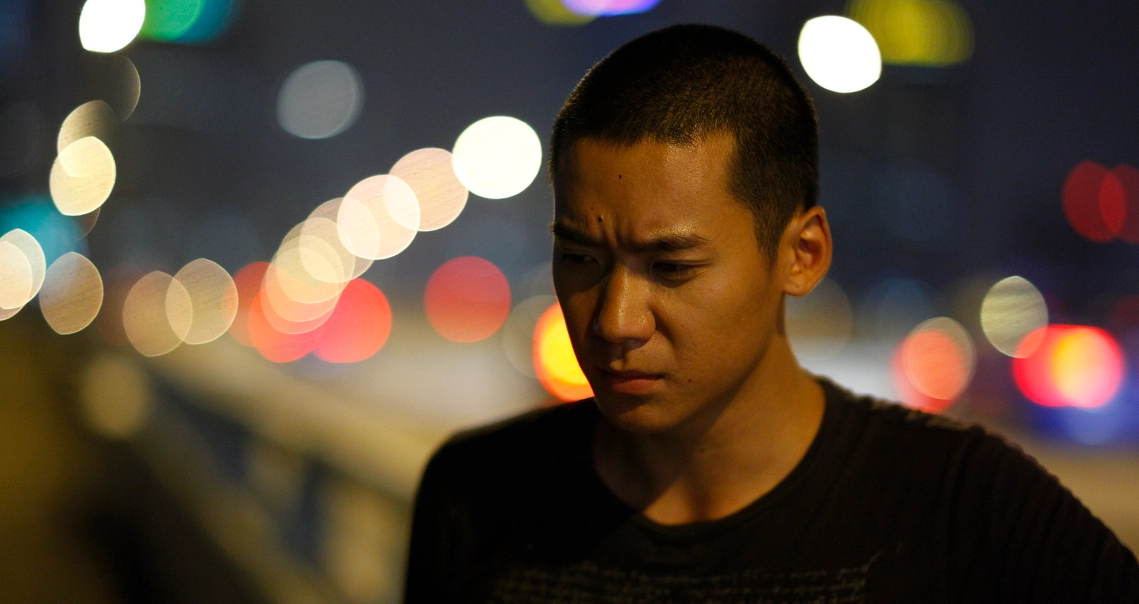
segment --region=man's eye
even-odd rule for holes
[[[656,262],[653,266],[654,270],[659,274],[668,278],[682,278],[690,275],[695,267],[686,264],[667,262]]]
[[[562,262],[568,264],[584,264],[593,260],[590,256],[583,254],[570,253],[566,252],[561,255]]]

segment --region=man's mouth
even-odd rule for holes
[[[663,379],[664,375],[631,370],[616,371],[599,367],[600,374],[605,388],[611,391],[627,394],[645,394],[659,386]]]

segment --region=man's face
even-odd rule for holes
[[[753,215],[727,191],[727,178],[734,142],[730,136],[712,136],[693,146],[678,146],[647,140],[625,148],[592,139],[579,139],[567,151],[556,185],[553,273],[556,292],[562,306],[573,347],[604,414],[620,428],[638,433],[659,433],[675,427],[701,413],[717,413],[757,376],[759,364],[781,321],[782,295],[778,266],[772,270],[756,239]]]

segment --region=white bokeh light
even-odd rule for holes
[[[502,199],[517,195],[531,184],[541,168],[542,160],[542,145],[537,133],[525,122],[509,116],[493,116],[477,121],[464,130],[457,140],[453,149],[454,170],[459,179],[472,193],[488,199]]]
[[[799,58],[806,72],[815,83],[828,90],[841,93],[850,93],[865,89],[877,81],[881,75],[882,61],[877,43],[867,29],[853,20],[838,16],[823,16],[808,20],[802,28],[798,43]]]
[[[363,105],[363,84],[356,70],[348,64],[337,61],[314,61],[301,66],[291,73],[281,87],[278,98],[277,113],[279,123],[284,130],[298,137],[308,139],[324,139],[340,134],[351,126],[357,118]]]
[[[144,0],[87,0],[81,11],[78,25],[81,44],[88,51],[104,53],[116,52],[130,43],[140,32],[145,18],[146,6]]]

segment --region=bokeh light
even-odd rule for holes
[[[571,11],[579,15],[596,16],[606,16],[641,13],[649,11],[658,4],[661,0],[561,0],[564,6]]]
[[[876,40],[884,63],[930,67],[941,67],[963,62],[971,56],[973,48],[972,25],[967,12],[954,0],[852,0],[847,5],[846,15],[863,25]]]
[[[340,203],[336,221],[341,230],[342,242],[354,254],[363,258],[377,260],[384,259],[397,255],[408,247],[418,232],[421,214],[418,201],[414,192],[402,179],[389,175],[379,175],[364,179],[351,188]]]
[[[123,304],[123,325],[128,340],[140,354],[150,357],[159,356],[170,352],[181,344],[189,330],[192,320],[192,302],[186,288],[170,275],[160,271],[154,271],[139,279],[131,288]]]
[[[133,436],[144,426],[149,417],[151,409],[151,391],[149,381],[145,373],[136,363],[119,355],[103,353],[95,357],[84,370],[80,379],[80,389],[83,415],[88,425],[97,433],[110,438],[123,439]]]
[[[0,242],[7,242],[17,247],[27,260],[30,267],[32,276],[31,289],[24,303],[28,302],[38,294],[45,279],[46,263],[45,255],[38,241],[30,234],[22,229],[14,229],[0,237]]]
[[[59,212],[68,216],[77,216],[87,214],[97,209],[106,201],[114,187],[116,179],[116,163],[110,149],[98,138],[88,136],[75,141],[67,146],[59,155],[52,166],[49,185],[52,198]]]
[[[36,194],[17,199],[12,205],[0,208],[0,234],[19,229],[25,231],[33,237],[41,248],[46,264],[50,264],[65,253],[73,251],[85,254],[85,244],[82,231],[74,218],[62,215],[56,208],[48,195]]]
[[[802,297],[788,297],[786,301],[785,324],[787,334],[796,356],[802,359],[821,360],[832,358],[843,349],[850,337],[853,329],[853,312],[849,299],[839,285],[830,279],[824,279],[808,294]]]
[[[1123,185],[1115,174],[1096,162],[1084,161],[1074,167],[1065,180],[1062,193],[1063,210],[1066,218],[1074,230],[1086,239],[1097,242],[1108,242],[1121,232],[1126,218],[1127,200]]]
[[[479,257],[467,256],[453,259],[445,263],[434,272],[427,283],[424,299],[427,318],[435,330],[445,338],[458,342],[473,342],[482,340],[494,334],[505,322],[511,310],[511,294],[509,285],[504,275],[493,263]]]
[[[141,29],[140,37],[158,41],[195,44],[216,40],[229,26],[237,14],[237,0],[147,0],[147,14]]]
[[[412,189],[419,203],[420,215],[419,231],[433,231],[445,227],[456,219],[465,207],[468,197],[468,190],[459,180],[454,171],[452,154],[444,149],[432,148],[424,148],[412,152],[404,156],[392,167],[390,174],[404,181]]]
[[[340,262],[345,281],[356,278],[363,274],[373,263],[373,259],[356,256],[344,243],[348,234],[337,223],[342,198],[336,198],[323,203],[315,209],[301,226],[300,236],[318,238],[330,247]],[[310,265],[315,265],[312,260],[305,263],[306,271]]]
[[[236,286],[227,271],[215,262],[204,258],[191,261],[175,274],[174,279],[186,289],[191,303],[191,321],[189,329],[183,339],[188,344],[197,345],[215,340],[227,331],[232,323],[236,314],[238,305],[238,292]]]
[[[238,294],[238,304],[234,319],[228,331],[235,341],[247,347],[254,347],[250,334],[250,314],[254,299],[259,295],[265,275],[269,267],[269,262],[258,261],[245,266],[232,277]]]
[[[102,99],[114,110],[119,122],[125,121],[132,115],[138,104],[141,93],[141,80],[135,64],[128,57],[115,55],[111,59],[110,64],[102,74],[98,84]]]
[[[272,362],[283,363],[298,360],[311,352],[316,345],[318,334],[315,329],[299,333],[282,333],[269,322],[262,294],[258,294],[251,303],[248,319],[248,327],[251,342],[261,355]]]
[[[574,354],[563,314],[559,304],[553,304],[540,318],[534,332],[534,355],[535,371],[541,383],[551,394],[564,401],[572,401],[593,397],[593,392]]]
[[[392,322],[391,308],[386,297],[375,285],[361,279],[354,279],[345,288],[332,315],[320,329],[319,338],[313,352],[315,356],[327,362],[338,363],[350,363],[362,361],[376,354],[384,345],[390,333]]]
[[[987,339],[999,351],[1007,356],[1020,357],[1031,355],[1041,343],[1044,333],[1041,329],[1048,324],[1048,310],[1044,298],[1034,285],[1023,277],[1013,276],[999,281],[989,289],[982,301],[980,315],[980,324]]]
[[[479,120],[466,128],[457,139],[452,152],[454,156],[454,170],[459,179],[472,193],[488,199],[502,199],[516,195],[526,189],[537,176],[542,164],[542,144],[536,132],[525,122],[509,116],[494,116]]]
[[[104,295],[104,287],[101,275],[93,263],[85,257],[77,253],[69,252],[58,259],[47,269],[39,300],[41,311],[47,323],[53,330],[62,335],[76,333],[87,327],[98,315],[103,303]]]
[[[1119,238],[1131,244],[1139,244],[1139,169],[1129,165],[1122,164],[1115,167],[1112,172],[1122,191],[1125,199],[1125,216],[1121,227],[1118,233]]]
[[[924,322],[915,328],[899,347],[894,358],[894,382],[904,403],[927,412],[939,413],[956,400],[971,382],[976,362],[975,348],[966,330],[954,320],[944,317],[938,317]]]
[[[323,139],[337,135],[349,128],[358,117],[363,105],[363,84],[355,69],[345,63],[337,61],[315,61],[301,66],[291,73],[282,85],[278,95],[277,114],[279,124],[286,131],[298,137],[308,139]]]
[[[115,134],[118,118],[110,106],[102,100],[95,100],[80,105],[69,114],[60,127],[57,139],[57,153],[63,153],[66,148],[74,142],[86,137],[96,137],[109,147],[114,145]]]
[[[147,8],[144,0],[87,0],[81,10],[78,25],[81,44],[88,51],[106,53],[118,51],[128,45],[139,33],[143,25]]]
[[[865,89],[877,81],[881,73],[882,59],[877,45],[872,35],[861,25],[853,20],[838,16],[822,16],[808,20],[801,30],[798,42],[798,54],[804,69],[813,81],[823,88],[834,92],[849,93]]]
[[[542,316],[549,308],[557,303],[554,295],[541,294],[529,298],[516,305],[502,327],[500,340],[507,358],[513,367],[525,376],[536,378],[534,336],[537,325]]]
[[[1053,325],[1041,329],[1044,333],[1035,351],[1014,359],[1012,368],[1015,382],[1026,398],[1038,404],[1046,406],[1068,406],[1084,408],[1100,407],[1111,401],[1121,387],[1124,375],[1124,358],[1120,346],[1110,334],[1098,328],[1074,325]]]
[[[7,310],[16,310],[21,308],[32,298],[33,274],[31,265],[24,253],[16,246],[9,242],[3,240],[0,244],[0,309]]]
[[[575,13],[564,5],[561,0],[525,0],[528,9],[534,17],[544,24],[551,26],[579,26],[588,23],[594,19],[595,15],[586,15]]]

